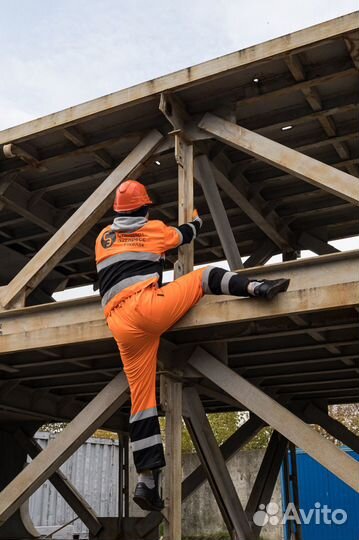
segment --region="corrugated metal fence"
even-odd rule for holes
[[[119,461],[118,442],[105,439],[91,438],[77,450],[75,454],[62,466],[61,470],[66,476],[77,488],[96,512],[103,517],[118,515],[118,465]],[[36,527],[41,534],[48,534],[77,517],[50,482],[46,482],[31,498],[29,508],[31,517]],[[77,534],[82,538],[88,538],[88,531],[82,522],[78,519],[65,530],[61,532],[61,538],[71,538]],[[56,436],[50,433],[38,432],[34,437],[44,449]]]
[[[298,451],[298,475],[301,507],[307,514],[311,508],[315,508],[315,503],[320,502],[322,508],[326,503],[331,509],[340,508],[348,513],[348,521],[339,527],[313,524],[303,527],[303,540],[359,540],[359,530],[358,495],[299,449]],[[118,516],[119,447],[118,442],[106,439],[90,438],[61,468],[64,474],[73,483],[99,516]],[[30,515],[40,534],[47,535],[76,518],[75,514],[50,483],[46,482],[30,499]],[[225,527],[209,485],[205,483],[184,505],[184,534],[190,535],[199,534],[220,533]],[[238,452],[229,462],[228,466],[243,505],[245,505],[252,487],[263,456],[263,451]],[[76,520],[52,538],[71,539],[75,538],[88,539],[88,531],[80,520]],[[269,540],[282,540],[283,529],[281,525],[276,526],[268,524],[263,531],[263,536]],[[199,463],[196,455],[185,455],[183,461],[183,472],[186,477]],[[39,431],[34,437],[43,448],[57,436]],[[130,494],[133,490],[136,477],[130,452]],[[130,516],[140,516],[145,514],[130,500]],[[272,500],[281,508],[280,486],[278,481]],[[356,459],[359,457],[348,449],[343,449]]]
[[[317,509],[318,515],[316,520],[314,515],[308,524],[302,524],[302,530],[303,540],[359,540],[359,494],[345,484],[301,450],[297,450],[298,477],[300,506],[308,517],[313,509]],[[342,450],[355,460],[359,461],[359,455],[348,448],[342,446]],[[331,511],[324,520],[321,510],[325,507]],[[285,540],[290,540],[286,530]],[[337,511],[337,520],[332,518]]]

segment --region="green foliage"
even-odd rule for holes
[[[220,445],[229,437],[234,433],[239,426],[240,422],[238,413],[234,412],[230,412],[228,413],[212,413],[207,416],[217,442]],[[193,449],[192,442],[191,444]]]
[[[233,412],[228,413],[214,413],[208,415],[208,419],[213,431],[218,444],[222,444],[226,439],[232,435],[243,421],[242,418],[241,413]],[[183,453],[194,453],[195,449],[188,431],[183,421],[182,424],[182,449]],[[160,419],[161,432],[164,437],[165,432],[165,417]]]
[[[273,432],[273,429],[269,427],[265,427],[252,439],[243,447],[243,450],[252,450],[265,449],[267,446],[269,442],[271,436]]]
[[[218,444],[220,445],[237,430],[240,425],[245,422],[248,416],[246,413],[228,412],[230,413],[217,413],[209,414],[208,418]],[[250,450],[266,448],[269,439],[272,432],[271,428],[264,428],[259,434],[244,447],[244,450]],[[182,451],[185,453],[194,453],[195,451],[192,441],[184,422],[182,422]],[[66,427],[67,423],[52,423],[41,426],[40,431],[55,433],[59,433]],[[106,430],[97,430],[92,437],[115,440],[118,438],[117,434]],[[160,418],[160,424],[163,438],[165,434],[165,418]]]
[[[46,432],[54,433],[58,433],[62,431],[66,426],[67,424],[63,422],[58,422],[54,423],[51,423],[45,424],[39,428],[39,431]]]
[[[199,536],[188,536],[182,537],[182,540],[230,540],[230,536],[226,533],[225,532],[221,532],[213,535]]]

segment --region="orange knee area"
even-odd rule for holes
[[[156,374],[157,354],[158,346],[155,350],[149,349],[148,351],[142,352],[141,356],[122,357],[122,359],[126,375],[130,386],[132,407],[132,414],[151,408],[156,407]]]

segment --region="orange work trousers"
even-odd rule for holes
[[[120,350],[121,357],[130,388],[132,405],[130,423],[130,434],[135,466],[138,471],[163,467],[165,463],[157,414],[156,391],[156,375],[157,357],[160,340],[160,336],[169,329],[180,319],[201,299],[204,294],[202,279],[204,268],[192,272],[162,287],[158,287],[157,283],[151,285],[134,294],[123,301],[112,310],[107,317],[107,322]]]

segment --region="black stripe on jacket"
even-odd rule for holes
[[[108,290],[124,279],[139,275],[145,275],[154,273],[158,273],[160,277],[159,282],[160,287],[162,283],[162,276],[164,265],[163,261],[156,262],[140,260],[121,261],[104,268],[98,272],[99,288],[100,295],[103,297]]]

